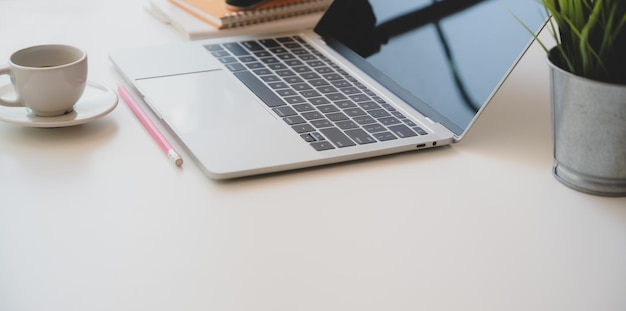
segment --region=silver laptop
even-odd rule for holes
[[[460,140],[528,46],[531,36],[514,16],[534,29],[539,29],[544,22],[535,1],[503,0],[474,1],[446,0],[442,1],[406,0],[335,0],[314,29],[262,36],[232,37],[118,51],[109,54],[113,63],[210,178],[225,179],[295,169],[447,145]]]

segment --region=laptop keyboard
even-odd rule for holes
[[[224,64],[229,70],[295,131],[306,142],[319,151],[348,147],[423,135],[428,133],[389,104],[298,36],[290,36],[252,41],[205,45],[205,48]]]

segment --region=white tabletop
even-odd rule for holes
[[[626,198],[604,198],[579,193],[560,184],[551,174],[552,154],[547,70],[541,49],[534,45],[464,140],[454,146],[332,166],[224,182],[209,180],[183,152],[186,162],[181,169],[170,163],[123,102],[108,116],[85,125],[54,129],[31,128],[0,123],[0,311],[136,310],[267,310],[278,311],[307,310],[535,310],[626,310]],[[184,41],[177,31],[146,14],[141,0],[0,0],[0,62],[5,62],[12,51],[37,43],[69,43],[89,51],[90,79],[113,87],[123,82],[106,56],[112,49]]]

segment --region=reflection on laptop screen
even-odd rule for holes
[[[530,41],[532,37],[515,18],[516,16],[532,29],[539,29],[545,20],[535,0],[492,0],[480,1],[458,0],[431,1],[427,0],[336,0],[315,29],[330,45],[400,97],[435,120],[447,126],[459,136],[468,127],[478,111],[488,100]],[[449,3],[463,6],[450,14]],[[442,12],[447,16],[437,20],[437,15]],[[409,18],[402,19],[407,13],[414,13]]]

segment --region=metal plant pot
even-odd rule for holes
[[[626,85],[610,84],[587,79],[572,74],[558,67],[548,59],[551,77],[551,99],[554,152],[553,174],[562,183],[576,190],[596,195],[611,196],[626,196]]]

